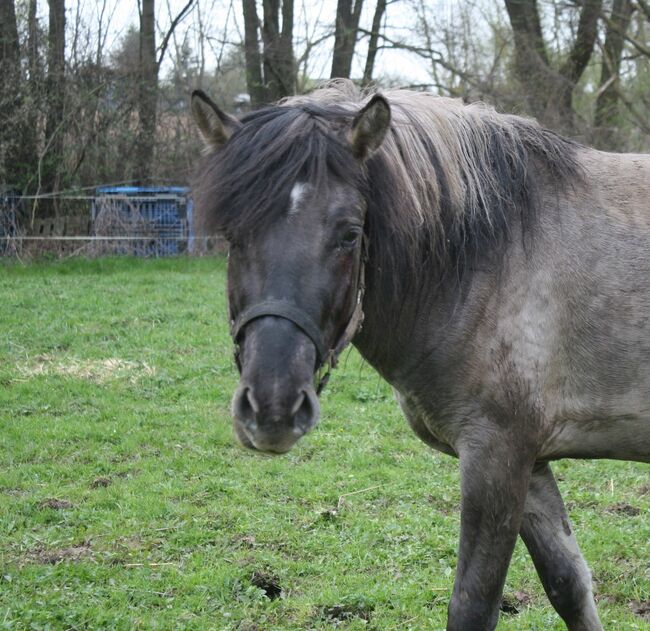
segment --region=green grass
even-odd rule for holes
[[[455,566],[459,518],[458,470],[455,460],[430,450],[410,432],[385,383],[352,352],[346,355],[322,397],[322,423],[287,456],[271,458],[246,452],[235,444],[230,427],[229,400],[236,383],[226,319],[224,262],[216,259],[144,261],[124,259],[0,266],[0,629],[208,629],[250,631],[322,629],[443,630]],[[583,549],[595,576],[601,617],[607,630],[650,629],[650,624],[630,610],[630,603],[648,603],[650,596],[649,470],[646,464],[566,461],[554,465]],[[559,630],[564,628],[547,602],[524,548],[518,543],[506,588],[506,598],[518,602],[520,613],[502,616],[498,630]]]

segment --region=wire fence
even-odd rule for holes
[[[113,189],[106,187],[94,190],[108,191],[101,194],[89,195],[78,192],[55,195],[24,196],[8,191],[0,192],[0,256],[35,258],[41,256],[67,257],[72,256],[96,257],[114,255],[153,257],[180,255],[198,255],[222,253],[228,248],[223,238],[196,235],[192,228],[192,203],[179,187],[171,189],[174,194],[164,193],[166,189],[153,187],[145,188],[128,187],[128,194],[120,193],[127,188]]]

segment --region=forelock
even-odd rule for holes
[[[194,195],[197,215],[197,232],[206,235],[220,233],[230,236],[263,230],[280,216],[291,209],[291,193],[297,183],[308,183],[312,190],[317,190],[332,178],[358,187],[362,175],[360,166],[347,146],[344,133],[351,120],[352,113],[336,106],[327,107],[316,104],[300,104],[269,107],[251,114],[242,119],[242,126],[222,149],[206,157],[200,169]]]

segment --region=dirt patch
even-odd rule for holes
[[[92,489],[105,488],[112,484],[112,480],[107,477],[98,477],[92,481],[90,485]]]
[[[348,603],[344,604],[338,604],[322,607],[322,616],[326,619],[332,621],[336,624],[338,623],[352,620],[356,618],[366,621],[370,621],[370,618],[373,611],[372,607],[363,603]]]
[[[607,594],[594,593],[594,597],[595,601],[599,603],[612,604],[616,604],[620,601],[613,595]]]
[[[0,488],[0,493],[10,496],[19,497],[27,495],[29,491],[19,488]]]
[[[74,507],[73,503],[69,501],[64,499],[53,498],[49,498],[40,502],[39,507],[42,508],[48,508],[58,510],[70,509]]]
[[[645,600],[643,601],[633,601],[627,604],[631,611],[636,615],[640,617],[644,620],[650,622],[650,600]]]
[[[247,536],[242,536],[239,540],[239,542],[243,547],[251,549],[256,547],[257,544],[255,536],[251,535],[245,535]]]
[[[613,513],[628,516],[638,516],[642,511],[637,507],[621,502],[608,507],[606,510],[611,513]]]
[[[639,496],[641,496],[650,495],[650,484],[643,484],[639,489]]]
[[[275,576],[266,572],[260,571],[254,571],[250,580],[251,584],[265,592],[266,597],[272,600],[279,598],[282,593],[282,588],[278,578]]]
[[[83,544],[66,548],[52,549],[40,549],[33,552],[30,556],[35,562],[42,564],[49,564],[54,565],[66,561],[77,561],[91,554],[91,547],[87,542]]]
[[[529,605],[532,599],[530,595],[523,591],[516,591],[513,593],[504,594],[500,608],[501,612],[507,615],[516,615]]]
[[[142,378],[155,375],[155,369],[144,362],[129,361],[117,358],[109,358],[101,360],[96,360],[72,358],[58,359],[51,355],[39,355],[31,361],[24,363],[17,364],[16,368],[23,380],[44,375],[57,375],[92,381],[98,383],[103,383],[115,378],[128,378],[133,384]]]

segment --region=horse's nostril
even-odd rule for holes
[[[253,423],[256,415],[259,411],[259,405],[250,387],[245,387],[236,395],[233,404],[233,411],[235,416],[239,419],[247,423]]]
[[[289,450],[294,443],[316,425],[319,417],[319,403],[315,390],[309,385],[297,391],[293,389],[294,397],[289,397],[286,390],[283,397],[273,397],[273,392],[267,393],[268,398],[263,398],[264,388],[258,388],[259,399],[252,386],[240,384],[233,398],[232,407],[236,435],[243,445],[264,451],[283,453]]]
[[[318,415],[318,406],[317,399],[306,391],[302,391],[293,408],[291,414],[294,422],[294,426],[301,430],[304,434],[316,423]]]
[[[300,408],[303,404],[306,397],[305,392],[301,391],[290,413],[291,417],[294,417],[299,410]]]
[[[256,414],[259,413],[260,407],[253,393],[252,389],[249,387],[244,390],[244,396],[253,412]]]

